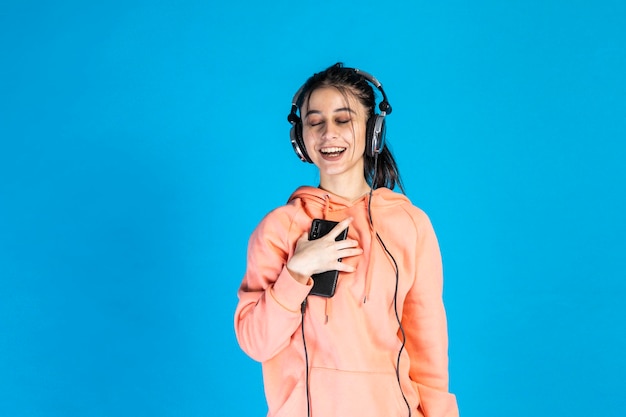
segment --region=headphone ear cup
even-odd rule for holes
[[[295,152],[300,159],[304,162],[312,163],[312,161],[308,155],[306,149],[302,135],[302,123],[299,117],[294,115],[294,119],[292,121],[292,127],[290,131],[290,139]]]
[[[382,136],[384,125],[384,115],[374,115],[368,120],[366,128],[366,152],[368,156],[373,157],[381,152],[384,146],[384,139]]]

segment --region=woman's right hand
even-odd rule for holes
[[[355,268],[353,266],[340,262],[339,259],[359,255],[363,253],[362,248],[358,247],[358,241],[351,239],[336,241],[336,237],[352,222],[353,218],[348,217],[337,224],[329,233],[322,237],[314,240],[308,240],[308,232],[304,232],[298,240],[296,246],[294,253],[287,263],[286,268],[292,276],[301,283],[306,284],[313,274],[319,273],[331,270],[337,270],[347,272],[354,272]]]

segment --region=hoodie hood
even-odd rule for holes
[[[358,207],[367,209],[371,203],[372,217],[375,217],[376,211],[404,204],[410,203],[409,199],[402,194],[397,193],[387,188],[379,188],[372,191],[370,200],[370,193],[365,194],[353,202],[346,199],[319,188],[310,186],[301,186],[292,193],[288,200],[290,202],[299,199],[302,203],[302,205],[309,214],[320,214],[332,216],[332,213],[340,214],[341,212]]]
[[[376,215],[384,215],[385,211],[394,207],[410,203],[407,197],[386,188],[379,188],[367,193],[355,200],[351,201],[316,187],[302,186],[297,189],[290,197],[288,201],[292,204],[299,204],[310,219],[319,218],[335,221],[340,221],[351,215],[354,219],[348,231],[349,238],[357,240],[364,251],[364,261],[368,266],[363,280],[361,302],[366,303],[369,297],[371,282],[373,274],[371,270],[373,264],[371,260],[375,253],[384,250],[379,240],[376,225]],[[332,310],[332,298],[327,298],[325,308],[326,320],[328,320]],[[395,265],[391,265],[395,270]]]

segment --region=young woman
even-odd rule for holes
[[[294,149],[303,161],[313,163],[319,170],[319,187],[302,186],[293,193],[286,204],[271,211],[259,224],[250,237],[246,272],[238,292],[239,301],[235,313],[235,330],[240,347],[252,358],[261,362],[269,417],[447,417],[458,416],[456,398],[448,389],[447,325],[442,296],[442,264],[437,240],[428,216],[394,188],[403,190],[398,168],[384,140],[385,119],[392,110],[381,84],[368,73],[338,63],[310,77],[295,95],[289,120],[292,124],[291,138]],[[313,219],[323,219],[338,222],[329,233],[319,238],[310,237]],[[339,271],[336,285],[318,291],[313,286],[324,271]],[[375,88],[383,95],[377,110]],[[339,236],[347,228],[347,238]]]

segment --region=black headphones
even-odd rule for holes
[[[382,100],[379,105],[380,113],[372,115],[367,122],[366,131],[366,154],[371,157],[378,155],[383,150],[384,144],[384,136],[380,134],[383,132],[385,116],[391,113],[392,109],[387,99],[387,97],[380,82],[370,74],[356,68],[343,68],[346,70],[352,71],[376,87],[382,93]],[[292,100],[291,112],[287,118],[291,125],[290,136],[291,142],[295,152],[302,161],[312,163],[312,159],[308,156],[302,135],[302,122],[301,118],[298,114],[298,103],[301,99],[305,84],[296,92]]]

